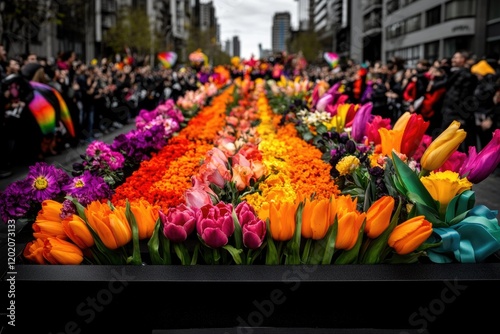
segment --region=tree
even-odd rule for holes
[[[289,47],[290,53],[297,53],[301,51],[306,60],[310,63],[316,61],[321,51],[321,45],[319,40],[317,36],[313,31],[309,30],[310,31],[302,31],[298,32],[295,38],[289,43]]]
[[[122,54],[127,47],[143,56],[151,53],[155,54],[161,48],[161,39],[159,34],[155,30],[154,35],[151,32],[151,25],[148,17],[146,13],[143,9],[126,7],[123,7],[118,15],[116,25],[109,29],[103,39],[107,46],[113,49],[114,52]]]
[[[61,6],[58,2],[52,1],[26,0],[19,0],[15,1],[0,1],[0,20],[1,24],[0,31],[1,41],[8,51],[11,45],[17,43],[24,45],[24,52],[29,54],[30,43],[35,42],[39,42],[39,35],[43,24],[48,21],[54,21],[58,24],[62,23],[61,19],[62,17],[59,11]],[[68,6],[75,6],[79,4],[83,4],[83,0],[69,0],[64,3]]]

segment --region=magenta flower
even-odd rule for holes
[[[359,143],[363,142],[363,138],[365,137],[365,133],[367,125],[372,120],[373,116],[371,113],[372,112],[373,104],[370,102],[361,106],[359,110],[356,113],[354,117],[351,134],[355,142]]]
[[[230,236],[234,233],[235,228],[232,216],[232,205],[220,202],[215,205],[211,204],[205,205],[198,210],[196,214],[197,218],[196,227],[198,234],[208,247],[219,248],[227,244]]]
[[[460,169],[461,169],[467,159],[467,154],[463,152],[461,152],[457,150],[457,151],[453,152],[453,153],[448,159],[437,171],[448,171],[446,170],[452,171],[458,173]]]
[[[255,249],[259,248],[262,244],[266,235],[266,224],[264,221],[257,217],[253,208],[253,207],[246,202],[242,202],[237,205],[235,210],[238,220],[242,228],[243,242],[244,246],[250,249]]]
[[[477,154],[475,146],[469,146],[469,155],[462,167],[460,168],[459,173],[461,177],[466,177],[472,183],[476,184],[487,178],[496,168],[500,162],[500,129],[496,129],[493,133],[493,136],[489,143]]]
[[[174,242],[178,242],[179,243],[185,241],[187,238],[194,230],[196,222],[195,211],[184,204],[181,204],[176,207],[169,208],[167,214],[164,214],[160,209],[159,213],[160,219],[163,226],[163,233],[165,237]]]

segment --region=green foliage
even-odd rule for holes
[[[137,51],[137,53],[143,55],[150,54],[153,49],[154,54],[159,51],[161,47],[161,39],[159,38],[159,34],[155,33],[155,36],[152,36],[149,19],[145,11],[141,9],[135,8],[124,7],[118,14],[116,25],[109,29],[104,37],[104,42],[116,52],[119,53],[123,53],[125,47],[128,47]]]

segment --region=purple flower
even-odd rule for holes
[[[61,212],[61,218],[64,219],[68,217],[70,217],[74,214],[77,214],[76,208],[74,204],[71,200],[67,199],[65,199],[62,204],[63,204],[63,206]]]
[[[49,199],[53,199],[61,193],[61,187],[65,185],[59,182],[64,178],[59,170],[55,167],[44,162],[39,162],[34,165],[29,167],[29,172],[26,179],[30,187],[28,196],[40,203],[45,200]]]
[[[370,102],[361,106],[359,110],[355,114],[352,127],[352,137],[356,143],[361,143],[365,137],[367,124],[371,122],[372,117],[371,113],[374,105]]]
[[[74,177],[67,186],[62,189],[66,192],[66,194],[76,199],[84,206],[88,205],[90,203],[95,200],[110,199],[112,195],[112,192],[109,186],[102,177],[92,175],[90,171],[86,170],[82,175]]]
[[[30,186],[27,181],[23,179],[10,184],[5,190],[4,192],[0,193],[0,216],[5,224],[9,219],[16,218],[20,218],[25,216],[31,208],[31,202],[29,198],[28,194],[30,190]]]

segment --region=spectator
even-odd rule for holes
[[[486,60],[482,60],[471,67],[471,73],[477,77],[478,83],[474,91],[474,95],[477,105],[477,109],[475,112],[476,128],[479,140],[479,144],[478,150],[482,149],[492,138],[493,131],[496,129],[496,120],[497,116],[494,113],[494,96],[498,88],[496,86],[497,76],[494,69],[490,66]]]
[[[465,67],[470,56],[467,51],[458,51],[453,56],[451,62],[452,67],[446,83],[446,91],[444,95],[441,112],[442,118],[441,130],[443,131],[454,121],[459,121],[463,129],[467,132],[467,136],[459,149],[461,152],[467,152],[469,146],[477,146],[477,137],[475,125],[475,119],[474,92],[477,82],[477,78]]]

